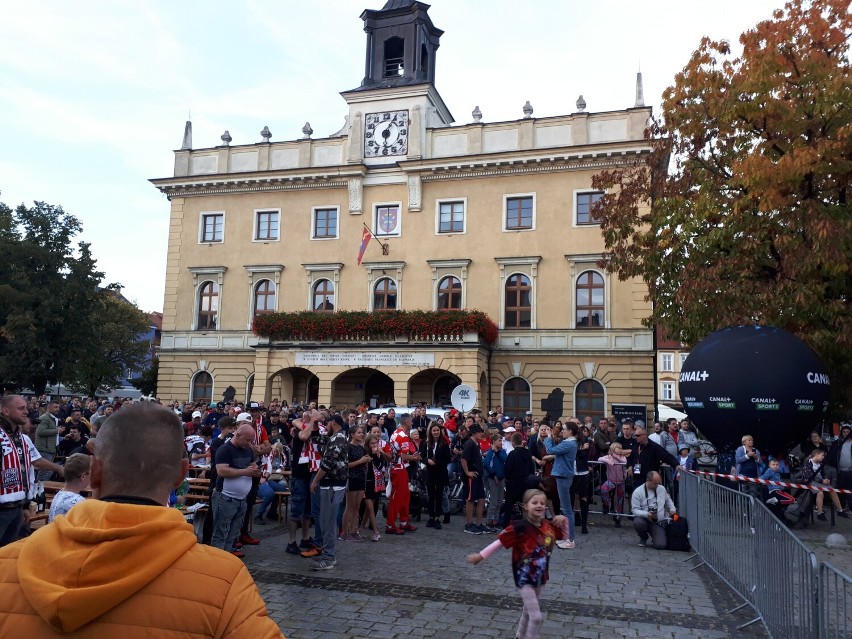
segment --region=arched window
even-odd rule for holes
[[[275,310],[275,298],[276,290],[275,285],[272,281],[264,279],[259,282],[255,287],[254,312],[255,317],[262,315],[273,313]]]
[[[397,308],[397,286],[395,282],[389,278],[385,277],[378,280],[375,285],[373,299],[373,310],[388,310]]]
[[[314,284],[312,300],[312,310],[316,312],[331,312],[335,310],[335,294],[334,285],[329,279],[320,279]]]
[[[199,289],[197,330],[216,330],[217,326],[219,298],[219,287],[217,282],[207,281],[202,283]]]
[[[523,417],[525,413],[531,409],[531,391],[530,386],[527,381],[519,377],[513,377],[506,380],[503,389],[503,406],[505,414],[514,417]]]
[[[461,281],[457,278],[453,276],[447,276],[440,280],[438,287],[438,302],[437,306],[438,310],[460,310],[462,307],[462,288]]]
[[[604,315],[605,311],[604,296],[604,279],[600,274],[594,271],[585,271],[578,276],[576,287],[576,327],[581,328],[598,328],[604,326]]]
[[[195,375],[192,383],[191,394],[191,398],[193,402],[198,402],[203,401],[208,403],[212,401],[213,385],[213,378],[209,373],[202,371]]]
[[[532,289],[530,279],[524,274],[514,274],[507,278],[505,286],[505,328],[530,328],[532,314],[531,295]]]
[[[574,414],[583,420],[586,416],[591,416],[596,422],[600,419],[605,417],[605,394],[604,387],[597,381],[593,379],[586,379],[579,382],[575,390],[574,410]]]

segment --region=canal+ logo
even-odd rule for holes
[[[812,384],[830,385],[829,376],[823,373],[808,372],[806,376],[808,382]]]
[[[691,371],[681,372],[679,379],[680,382],[690,382],[706,381],[710,374],[706,371]]]

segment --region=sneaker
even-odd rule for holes
[[[312,558],[317,556],[321,554],[322,550],[321,548],[315,546],[301,552],[300,556],[304,558]]]
[[[845,518],[850,518],[849,513],[845,510],[838,510],[836,513],[838,517]]]
[[[484,524],[480,524],[476,526],[477,530],[477,534],[489,534],[491,531],[488,526]]]
[[[438,530],[442,529],[442,525],[440,521],[436,519],[433,526],[435,528],[434,529]]]
[[[243,545],[241,541],[237,540],[234,544],[234,548],[238,549],[242,549]]]
[[[336,559],[318,559],[320,560],[315,560],[311,566],[311,570],[324,571],[330,570],[335,567],[336,563]]]
[[[240,536],[239,540],[242,544],[247,545],[259,545],[262,540],[254,538],[246,534]]]
[[[450,524],[450,516],[449,514],[445,514],[443,518],[443,524],[446,525]]]
[[[574,541],[568,540],[560,540],[555,543],[561,549],[573,549],[576,545]]]
[[[299,548],[303,550],[307,550],[313,548],[315,545],[313,538],[307,538],[309,539],[304,539],[299,543]]]
[[[255,525],[259,525],[264,526],[266,525],[266,521],[261,517],[255,516],[253,521]]]
[[[289,554],[298,555],[300,554],[300,550],[298,544],[295,542],[290,542],[285,549],[285,552]]]
[[[410,523],[406,522],[402,522],[400,526],[400,529],[407,532],[413,532],[417,530],[417,527],[410,524]]]
[[[588,529],[586,526],[582,526],[581,530],[581,534],[588,534]]]
[[[767,498],[766,503],[770,505],[774,505],[778,504],[778,499],[774,497],[772,497],[768,499]]]
[[[426,524],[426,527],[429,528],[434,528],[435,526],[435,522],[434,518],[429,518]]]
[[[405,535],[405,530],[401,528],[394,526],[386,526],[386,534],[391,535]]]
[[[244,552],[238,549],[233,549],[231,552],[232,555],[238,558],[244,558],[245,556]]]
[[[364,542],[365,540],[360,534],[358,531],[355,532],[349,535],[349,541],[356,542]]]
[[[646,547],[647,545],[647,540],[645,539],[640,538],[639,544],[637,544],[641,547]]]
[[[469,534],[478,534],[478,528],[475,524],[471,523],[466,523],[463,532]]]
[[[376,532],[372,534],[371,539],[372,542],[378,542],[380,539],[380,534],[377,532]]]
[[[818,520],[822,521],[826,521],[827,519],[825,512],[817,512],[816,517]]]

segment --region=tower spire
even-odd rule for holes
[[[645,106],[643,94],[643,87],[642,74],[641,70],[637,72],[636,81],[636,91],[634,108],[643,107]]]
[[[185,124],[185,129],[182,143],[181,150],[192,150],[192,125],[191,120],[187,120]]]

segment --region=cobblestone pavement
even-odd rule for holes
[[[254,534],[263,540],[258,547],[245,547],[246,561],[275,620],[289,639],[390,639],[422,637],[484,639],[513,636],[521,605],[509,569],[510,553],[505,550],[475,567],[465,564],[465,556],[489,544],[495,536],[474,536],[462,533],[463,518],[457,516],[441,532],[424,527],[400,537],[383,536],[378,543],[338,542],[337,567],[327,572],[310,571],[311,560],[283,553],[288,539],[283,525],[255,526]],[[750,619],[747,609],[728,615],[741,601],[705,567],[690,571],[697,560],[688,560],[689,554],[641,548],[629,522],[624,529],[614,529],[611,519],[592,515],[589,535],[578,535],[575,550],[554,549],[550,570],[551,578],[542,595],[545,614],[541,637],[599,639],[629,637],[659,639],[767,637],[760,623],[737,632],[736,627]]]

